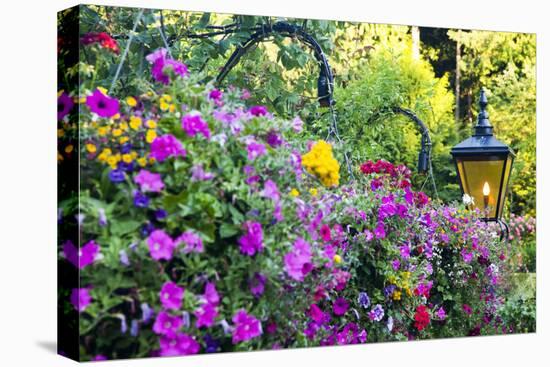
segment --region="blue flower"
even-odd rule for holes
[[[150,201],[148,197],[142,193],[138,191],[137,190],[134,194],[134,205],[139,208],[147,208],[149,204],[149,200]]]
[[[358,296],[358,303],[359,303],[361,307],[365,308],[365,309],[369,307],[371,302],[370,303],[370,299],[367,293],[365,292],[360,292]]]
[[[125,175],[123,171],[119,169],[114,169],[109,172],[109,179],[114,183],[120,183],[124,181],[125,179]]]

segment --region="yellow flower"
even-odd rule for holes
[[[133,115],[130,119],[130,124],[129,122],[130,127],[134,130],[138,130],[141,126],[142,125],[142,121],[140,117],[134,116]]]
[[[172,101],[172,97],[169,95],[162,95],[159,101],[159,105],[161,109],[161,110],[165,111],[169,109],[170,107],[170,102]]]
[[[78,99],[78,103],[80,104],[84,104],[85,103],[87,98],[85,97],[79,97]]]
[[[127,143],[125,142],[129,141],[130,138],[127,136],[123,136],[119,138],[119,143],[122,144]]]
[[[98,131],[99,136],[103,136],[107,135],[107,134],[109,130],[109,128],[107,127],[100,127],[99,126]]]
[[[107,160],[108,158],[111,154],[112,153],[110,149],[109,148],[105,148],[98,156],[97,159],[102,162],[108,161]]]
[[[318,194],[318,190],[315,188],[311,188],[309,191],[310,195],[315,196],[319,195]]]
[[[131,96],[130,96],[126,98],[126,103],[131,107],[135,107],[137,104],[137,102],[135,98]]]
[[[113,136],[117,137],[121,136],[123,132],[122,130],[117,128],[118,129],[113,129],[112,134]]]
[[[393,300],[400,300],[401,298],[402,292],[398,290],[395,290],[392,295]]]
[[[145,124],[148,128],[153,129],[157,127],[157,123],[153,120],[149,119],[150,120],[147,120]]]
[[[89,153],[93,153],[92,154],[96,152],[97,150],[96,146],[93,144],[90,143],[86,144],[86,149]]]
[[[106,160],[107,164],[113,168],[116,168],[117,166],[118,161],[116,157],[114,156],[109,156]]]
[[[97,87],[97,89],[105,95],[109,94],[108,93],[108,91],[103,87]]]
[[[121,130],[125,131],[128,130],[128,124],[125,122],[121,122],[119,126]]]
[[[58,137],[61,138],[65,135],[65,131],[62,129],[58,129],[57,134]]]
[[[293,188],[292,188],[290,192],[290,194],[292,197],[296,197],[300,195],[300,193],[297,189]]]
[[[310,174],[314,175],[319,178],[324,186],[329,187],[337,186],[339,183],[339,172],[340,166],[337,160],[333,157],[332,150],[332,146],[324,140],[318,140],[312,147],[310,151],[302,156],[302,164]]]
[[[131,163],[133,160],[133,158],[131,154],[123,154],[122,157],[122,161],[126,163]]]
[[[63,161],[64,159],[62,155],[58,152],[57,156],[57,160],[59,161]]]
[[[148,130],[146,134],[146,140],[148,143],[152,143],[155,139],[157,136],[157,135],[156,131],[151,129],[152,130]]]
[[[342,261],[342,259],[340,255],[336,254],[337,255],[334,255],[333,259],[336,264],[340,264]]]
[[[119,119],[120,117],[120,113],[118,113],[113,116],[112,117],[113,120]]]
[[[142,167],[145,167],[147,164],[147,159],[144,157],[142,157],[137,159],[137,163]]]
[[[71,144],[70,144],[66,146],[65,149],[65,153],[69,154],[74,150],[74,146]]]

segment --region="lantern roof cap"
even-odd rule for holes
[[[509,155],[515,156],[515,154],[509,146],[495,138],[493,134],[493,128],[490,123],[488,113],[486,109],[488,102],[485,90],[482,88],[480,92],[480,96],[479,103],[480,109],[476,126],[475,125],[473,135],[456,145],[451,150],[451,154],[455,156],[458,155],[506,155],[511,154]]]

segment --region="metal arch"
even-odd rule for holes
[[[320,68],[320,73],[318,83],[318,98],[322,106],[328,107],[334,105],[333,92],[334,86],[333,75],[327,59],[319,43],[308,33],[302,27],[285,22],[277,22],[273,24],[264,24],[257,28],[256,32],[251,35],[246,41],[237,47],[221,70],[216,79],[217,84],[221,83],[234,66],[236,66],[243,55],[252,47],[258,43],[263,41],[268,37],[274,34],[279,34],[286,37],[296,38],[311,48],[318,63]]]

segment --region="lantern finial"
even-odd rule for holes
[[[486,109],[488,102],[485,92],[483,88],[481,88],[479,101],[480,111],[478,116],[478,120],[477,124],[474,129],[475,129],[474,136],[493,136],[493,129],[488,118],[488,113]]]

